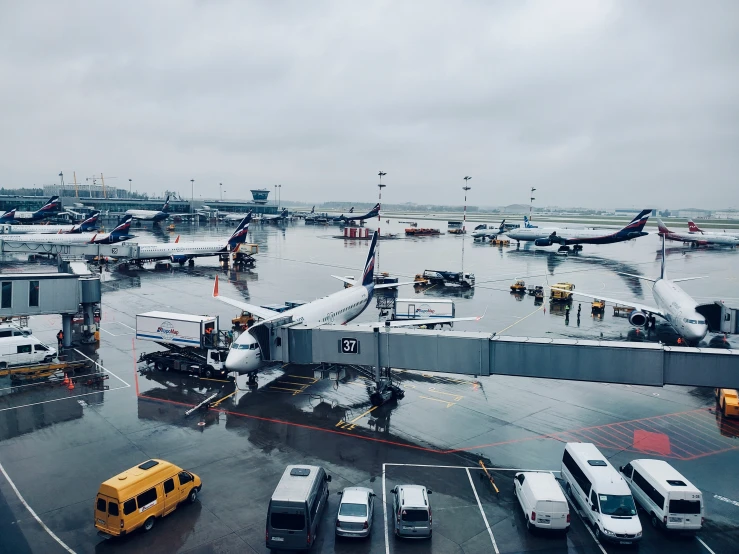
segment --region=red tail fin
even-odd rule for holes
[[[216,298],[219,294],[219,282],[218,275],[216,275],[215,280],[213,292],[212,296]]]
[[[688,226],[689,232],[704,232],[691,220],[688,221]]]

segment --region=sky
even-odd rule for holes
[[[309,202],[338,201],[372,202],[377,196],[378,171],[386,172],[383,198],[392,203],[463,203],[463,176],[470,176],[469,204],[487,206],[529,202],[529,187],[537,187],[535,204],[601,208],[739,208],[739,2],[733,0],[702,2],[675,0],[440,1],[434,0],[292,1],[200,0],[102,2],[0,0],[0,101],[3,107],[0,131],[0,187],[58,183],[58,172],[83,178],[103,172],[108,183],[154,194],[173,189],[189,199],[194,178],[195,198],[218,198],[220,182],[227,198],[250,198],[249,189],[282,185],[282,198]]]

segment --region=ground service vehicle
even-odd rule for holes
[[[721,412],[724,417],[739,417],[739,396],[736,389],[717,389],[715,391],[715,395]]]
[[[467,288],[475,286],[475,278],[474,274],[458,272],[434,270],[424,270],[422,277],[433,284],[452,285],[458,285]]]
[[[285,470],[271,498],[268,509],[265,538],[267,547],[276,550],[308,550],[314,545],[320,520],[328,502],[328,484],[332,479],[322,467],[306,465],[289,465]]]
[[[368,537],[371,532],[373,521],[374,500],[375,494],[371,489],[364,487],[348,487],[337,493],[341,498],[336,521],[336,535],[346,537]]]
[[[575,291],[575,285],[570,283],[557,283],[554,285],[552,285],[550,292],[550,300],[553,302],[568,302],[572,300],[572,292],[564,292],[567,291]]]
[[[31,365],[43,362],[48,363],[52,361],[56,356],[57,352],[55,348],[43,344],[39,339],[32,335],[24,335],[19,330],[17,336],[14,331],[12,336],[0,338],[0,369],[16,366],[24,366]]]
[[[164,460],[151,459],[103,482],[96,497],[94,514],[96,527],[101,535],[107,538],[128,534],[141,526],[146,532],[153,528],[156,519],[170,514],[184,501],[195,502],[202,487],[202,482],[198,476]]]
[[[517,498],[525,516],[527,528],[531,531],[535,529],[547,529],[565,531],[569,530],[570,522],[569,506],[560,486],[552,473],[536,472],[520,472],[514,476],[514,494]]]
[[[181,371],[208,378],[226,378],[228,374],[225,364],[228,353],[228,347],[225,334],[219,331],[218,317],[162,312],[149,312],[137,315],[136,339],[153,341],[168,350],[141,354],[138,361],[152,366],[159,371]]]
[[[599,540],[604,539],[621,544],[632,544],[642,539],[642,529],[637,513],[636,507],[629,487],[623,478],[592,443],[567,443],[563,455],[561,474],[566,483],[567,492],[583,507],[583,517],[592,526],[594,533]]]
[[[650,517],[651,524],[656,528],[661,526],[669,530],[695,532],[701,529],[704,519],[704,510],[702,493],[668,463],[662,460],[646,459],[637,459],[619,469],[632,490],[634,498]]]
[[[393,518],[396,537],[423,538],[432,538],[432,512],[428,495],[432,494],[432,491],[421,485],[398,485],[391,491],[393,495]]]
[[[455,306],[454,301],[445,299],[427,299],[396,299],[392,316],[392,320],[399,320],[406,321],[416,319],[451,318],[455,317]],[[437,324],[440,329],[443,324]],[[451,322],[446,324],[451,326]]]

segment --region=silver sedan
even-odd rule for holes
[[[371,489],[363,487],[348,487],[337,493],[342,496],[336,521],[336,535],[346,537],[367,537],[370,535],[373,521],[373,514],[375,493]]]

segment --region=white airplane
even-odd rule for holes
[[[169,211],[169,197],[168,195],[161,210],[145,210],[131,209],[126,211],[124,215],[129,215],[138,220],[145,221],[150,221],[157,223],[166,219],[170,216]]]
[[[241,374],[246,373],[255,374],[262,364],[260,345],[252,332],[264,323],[276,319],[291,317],[292,322],[314,324],[346,324],[361,314],[370,303],[375,290],[394,287],[412,282],[374,285],[374,265],[377,234],[374,232],[361,282],[357,282],[352,279],[331,275],[335,278],[352,286],[324,297],[283,312],[277,312],[263,307],[224,297],[219,295],[217,275],[213,291],[213,297],[247,312],[263,320],[241,334],[231,347],[226,360],[226,366],[229,371],[235,371]],[[393,327],[477,320],[482,317],[464,317],[462,318],[438,318],[404,321],[384,321],[359,324],[370,327]]]
[[[701,229],[694,223],[692,219],[688,220],[688,224],[689,232],[692,234],[696,233],[705,234],[705,232]],[[739,237],[739,232],[731,231],[727,231],[725,230],[720,232],[718,231],[709,232],[708,234],[716,234],[722,236]]]
[[[280,214],[274,215],[261,215],[261,222],[266,223],[278,223],[284,220],[286,220],[289,214],[287,208],[284,208]]]
[[[140,263],[168,259],[181,265],[197,257],[213,256],[235,251],[240,244],[244,243],[247,237],[248,229],[252,213],[246,215],[228,239],[212,241],[179,242],[179,238],[173,243],[161,243],[139,244],[139,257],[129,260]]]
[[[3,237],[3,241],[14,242],[48,243],[57,244],[111,244],[116,243],[134,238],[134,236],[128,234],[131,223],[131,216],[124,216],[123,220],[109,233],[83,233],[75,234],[71,233],[53,234],[11,234]]]
[[[713,245],[730,246],[735,247],[739,245],[739,238],[721,233],[693,233],[677,232],[669,230],[661,219],[658,217],[658,224],[659,234],[667,239],[680,242],[689,243],[693,246]]]
[[[97,211],[79,224],[67,225],[36,225],[0,224],[0,234],[59,234],[79,233],[94,230],[101,212]]]
[[[649,235],[643,229],[652,211],[651,209],[646,209],[639,213],[627,226],[619,230],[577,229],[546,227],[529,227],[514,229],[506,232],[508,237],[519,242],[524,241],[533,241],[536,246],[550,246],[555,243],[559,243],[562,249],[569,250],[569,245],[575,245],[575,250],[582,250],[582,244],[608,244],[630,240],[642,236]]]
[[[31,212],[21,212],[15,211],[14,218],[17,221],[26,221],[28,222],[37,221],[56,215],[60,213],[61,203],[59,196],[56,195],[51,197],[49,201],[37,211]]]
[[[697,311],[698,303],[675,283],[679,282],[703,278],[704,277],[690,277],[670,280],[665,277],[665,240],[662,236],[662,261],[660,277],[656,279],[625,273],[621,274],[653,282],[652,292],[657,308],[636,302],[608,298],[601,295],[594,295],[577,291],[573,294],[606,301],[635,308],[628,318],[630,324],[636,327],[643,327],[648,323],[650,316],[658,316],[666,320],[685,341],[691,345],[696,344],[706,336],[708,329],[704,316]],[[562,289],[552,289],[571,293]]]
[[[484,240],[490,238],[495,238],[499,235],[505,232],[504,228],[505,222],[504,218],[498,228],[490,227],[486,224],[481,224],[475,227],[474,231],[472,233],[473,240]]]

